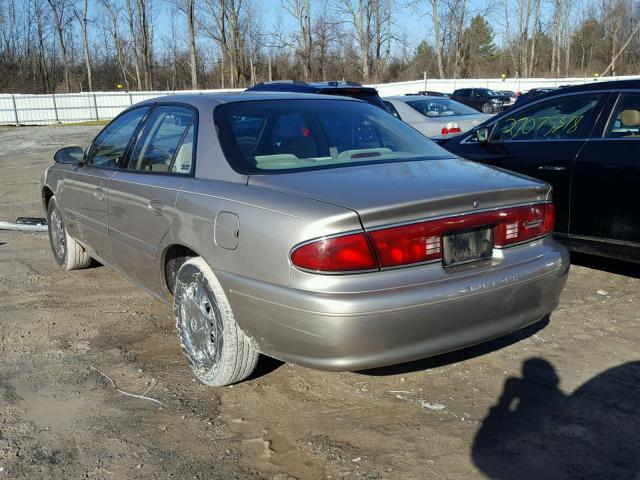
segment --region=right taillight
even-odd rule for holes
[[[555,220],[555,209],[553,203],[547,203],[506,209],[502,212],[502,221],[496,226],[494,233],[494,242],[496,247],[502,247],[518,243],[529,241],[549,234],[553,231]]]
[[[500,248],[529,241],[552,233],[555,221],[555,210],[552,203],[542,203],[526,206],[512,207],[455,216],[397,226],[387,227],[360,233],[324,238],[304,244],[294,249],[291,254],[292,264],[300,268],[314,272],[339,273],[351,273],[359,271],[368,271],[440,260],[442,255],[442,235],[483,227],[490,227],[494,229],[494,246]]]

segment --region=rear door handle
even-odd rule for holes
[[[159,216],[163,215],[163,203],[158,200],[151,200],[148,204],[148,208],[151,212],[152,213]]]
[[[538,169],[544,171],[553,171],[557,172],[566,170],[564,166],[550,165],[542,165],[538,167]]]
[[[99,201],[105,200],[104,199],[104,191],[102,188],[98,187],[97,187],[94,192],[94,197]]]

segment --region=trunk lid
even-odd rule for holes
[[[551,197],[549,184],[527,177],[454,157],[419,161],[412,161],[371,164],[283,174],[251,175],[248,181],[248,185],[276,190],[336,205],[353,210],[358,213],[365,228],[411,221],[424,218],[437,217],[547,200]]]

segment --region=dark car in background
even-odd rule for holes
[[[424,90],[420,91],[416,94],[410,93],[404,95],[418,95],[422,96],[443,97],[449,97],[449,95],[445,93],[437,91],[433,91]]]
[[[487,114],[496,113],[501,111],[512,102],[511,97],[487,88],[466,88],[455,90],[450,98]]]
[[[568,243],[572,250],[640,263],[640,80],[601,82],[564,88],[544,93],[523,105],[518,105],[488,120],[464,134],[439,142],[451,152],[468,159],[518,172],[546,181],[553,186],[557,216],[555,232],[557,238]]]
[[[557,90],[557,88],[553,87],[547,87],[545,88],[535,88],[528,90],[528,91],[517,96],[515,103],[519,105],[526,103],[543,94],[546,93]]]
[[[358,83],[354,82],[335,81],[310,83],[294,80],[277,80],[275,81],[261,82],[247,89],[248,92],[278,92],[309,93],[344,96],[355,98],[365,101],[386,111],[387,108],[374,87],[365,87]]]

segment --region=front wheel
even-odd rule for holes
[[[60,211],[58,207],[56,198],[52,197],[49,201],[47,208],[48,232],[52,251],[56,262],[66,270],[71,270],[85,268],[91,264],[92,259],[80,244],[67,233]]]
[[[183,352],[195,376],[203,383],[213,386],[223,386],[238,382],[248,377],[255,369],[259,355],[235,321],[229,302],[217,278],[206,262],[199,256],[184,263],[179,270],[175,281],[173,310],[176,321],[176,332]]]
[[[482,112],[486,114],[494,113],[493,112],[493,106],[489,103],[484,103],[481,108]]]

